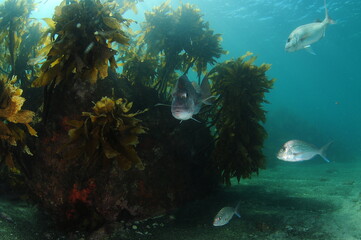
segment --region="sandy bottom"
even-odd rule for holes
[[[280,162],[276,167],[261,171],[258,177],[247,180],[242,180],[240,184],[234,183],[232,187],[222,189],[218,194],[180,209],[175,215],[175,220],[162,228],[158,228],[147,237],[136,237],[134,234],[132,239],[183,240],[217,240],[221,239],[230,240],[252,239],[297,240],[313,239],[342,240],[361,240],[361,165],[333,163],[326,163],[318,158],[309,162],[291,163]],[[235,216],[227,225],[220,227],[212,227],[212,219],[223,206],[234,206],[241,200],[240,219]],[[147,230],[137,228],[139,236]]]
[[[326,163],[318,159],[309,162],[295,163],[278,163],[276,167],[261,171],[259,175],[247,180],[242,180],[240,184],[234,182],[232,187],[223,188],[217,193],[205,199],[194,202],[178,210],[170,215],[131,224],[115,224],[112,228],[114,232],[109,239],[119,239],[190,240],[237,240],[267,239],[288,240],[324,239],[331,240],[361,240],[361,164]],[[0,200],[0,228],[0,240],[12,239],[68,239],[52,231],[46,223],[46,216],[39,213],[37,209],[18,201],[14,202],[8,199]],[[240,214],[241,218],[235,216],[227,225],[220,227],[211,226],[213,218],[220,209],[225,206],[234,206],[241,200]],[[105,239],[105,229],[101,229],[89,239]],[[81,239],[80,235],[75,235],[71,239]],[[6,216],[10,217],[11,221],[6,220]]]

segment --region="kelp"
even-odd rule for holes
[[[119,10],[117,11],[121,14],[123,14],[130,9],[136,14],[138,13],[137,7],[136,6],[139,2],[143,2],[143,0],[116,0],[116,1],[120,7],[121,6]]]
[[[154,87],[158,76],[157,71],[159,67],[159,59],[156,57],[149,54],[146,54],[139,49],[134,47],[127,51],[120,57],[120,61],[123,61],[123,70],[122,72],[135,87],[140,86]]]
[[[29,18],[30,14],[35,7],[34,1],[22,0],[17,1],[15,0],[7,0],[0,7],[0,43],[2,56],[1,56],[0,67],[1,73],[8,75],[8,78],[12,78],[13,76],[17,76],[19,81],[25,84],[29,82],[30,75],[25,70],[31,70],[27,64],[27,62],[31,56],[32,52],[37,45],[40,38],[40,24],[34,20]]]
[[[114,11],[119,8],[115,2],[107,2],[103,4],[100,0],[81,0],[79,1],[73,1],[68,6],[64,0],[55,10],[53,20],[47,18],[48,25],[53,28],[51,31],[51,36],[53,40],[51,49],[47,55],[47,59],[41,68],[41,74],[33,83],[34,87],[47,86],[57,87],[57,85],[66,81],[72,81],[76,78],[94,84],[99,79],[103,79],[108,76],[108,66],[114,70],[117,66],[114,56],[116,52],[112,47],[112,43],[116,42],[123,45],[127,45],[129,40],[122,28],[129,26],[130,22],[122,17],[120,13]]]
[[[121,170],[128,170],[133,166],[140,170],[145,168],[136,152],[135,147],[138,143],[138,136],[146,132],[146,128],[141,125],[141,120],[134,117],[145,111],[140,111],[133,113],[129,113],[133,103],[121,98],[116,100],[104,97],[93,106],[93,112],[83,112],[84,121],[76,121],[74,120],[67,123],[73,127],[69,131],[70,142],[65,147],[65,159],[73,159],[84,163],[83,166],[90,166],[101,162],[103,167],[108,167],[112,162],[116,162]]]
[[[21,109],[25,100],[21,95],[22,94],[22,90],[14,85],[16,81],[16,76],[10,80],[6,78],[1,78],[0,83],[0,156],[0,161],[4,161],[7,166],[11,169],[15,169],[16,166],[12,152],[12,148],[19,147],[24,152],[32,156],[32,154],[25,142],[27,134],[34,136],[37,136],[37,132],[31,127],[29,123],[32,122],[34,116],[34,112],[27,110],[23,110]],[[24,129],[26,126],[27,132]]]
[[[192,5],[188,4],[181,5],[178,9],[174,10],[169,6],[169,0],[160,6],[153,8],[153,10],[145,13],[145,17],[146,21],[142,24],[142,33],[138,39],[137,45],[146,47],[146,53],[159,58],[158,78],[155,86],[161,97],[165,99],[169,89],[173,86],[177,77],[174,72],[177,70],[187,73],[190,68],[194,67],[199,77],[206,70],[207,64],[214,64],[221,55],[225,53],[220,44],[221,38],[219,34],[215,34],[209,28],[209,24],[203,20],[199,9]]]
[[[247,54],[234,60],[230,60],[219,64],[212,70],[209,77],[213,83],[213,87],[215,94],[219,95],[212,109],[211,114],[212,121],[211,125],[215,127],[215,132],[216,144],[213,156],[216,165],[222,177],[224,183],[229,184],[232,177],[236,177],[238,181],[242,178],[249,178],[252,174],[265,166],[265,158],[262,152],[263,143],[267,135],[265,130],[261,123],[266,121],[265,112],[261,105],[268,102],[265,99],[265,94],[273,87],[274,79],[269,80],[265,74],[270,67],[269,63],[258,66],[254,66],[255,56],[248,52]]]

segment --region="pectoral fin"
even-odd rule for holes
[[[316,54],[313,50],[311,46],[312,45],[308,45],[303,48],[309,53],[313,55],[317,55]]]
[[[215,95],[217,96],[211,95],[213,96],[210,96],[204,99],[202,99],[202,103],[208,105],[212,105],[215,98],[216,99],[221,95]]]

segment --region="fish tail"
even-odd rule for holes
[[[325,14],[325,20],[327,24],[335,24],[336,22],[332,19],[329,17],[328,11],[326,3],[326,0],[324,0]]]
[[[240,219],[241,217],[241,216],[239,212],[239,211],[241,200],[240,200],[236,206],[235,211],[235,215],[237,215]]]
[[[330,142],[326,144],[322,147],[321,147],[319,155],[327,162],[331,162],[330,161],[326,156],[326,151],[328,148],[333,142],[334,141],[330,141]]]

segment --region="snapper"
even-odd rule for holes
[[[326,5],[326,0],[324,0],[325,12],[325,18],[323,21],[302,25],[293,30],[289,36],[286,43],[285,48],[286,52],[292,52],[297,51],[301,49],[306,49],[310,54],[315,54],[310,45],[318,41],[325,36],[325,32],[326,28],[329,24],[334,24],[335,22],[329,17],[328,12]]]
[[[173,117],[179,120],[186,120],[191,119],[195,120],[192,116],[199,113],[202,104],[210,104],[206,101],[213,97],[210,92],[210,87],[207,76],[204,77],[200,87],[194,87],[186,75],[182,75],[177,81],[173,91],[172,96],[171,110]]]
[[[327,144],[320,148],[318,148],[315,146],[309,143],[299,140],[291,140],[287,142],[283,145],[283,146],[279,151],[277,155],[277,158],[281,160],[292,162],[297,162],[311,159],[317,155],[319,155],[327,162],[331,162],[325,157],[325,152],[329,146],[332,142],[327,143]]]

